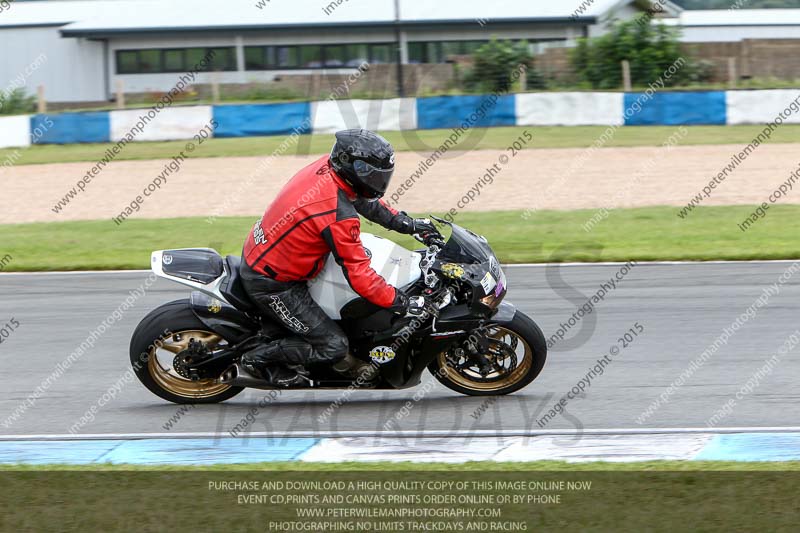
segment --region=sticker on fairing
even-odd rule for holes
[[[463,267],[457,264],[451,263],[446,263],[441,265],[441,270],[443,274],[447,277],[454,279],[461,279],[465,276],[465,271]]]
[[[219,299],[213,299],[209,302],[208,307],[208,311],[212,313],[217,314],[222,310],[222,303]]]
[[[500,279],[498,280],[497,285],[495,288],[495,293],[494,293],[496,297],[499,297],[505,288],[507,283],[506,278],[503,272],[501,271]]]
[[[369,353],[370,357],[374,362],[379,364],[383,364],[387,363],[391,361],[395,358],[396,354],[392,348],[385,346],[376,346]]]
[[[484,293],[488,295],[492,289],[496,286],[497,282],[491,273],[487,272],[485,276],[481,279],[480,283],[484,290]]]
[[[494,295],[499,297],[508,286],[508,282],[506,279],[506,273],[501,270],[499,279],[497,281],[497,287],[494,288]]]

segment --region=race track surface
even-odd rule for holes
[[[797,303],[800,299],[800,272],[785,275],[782,285],[778,280],[792,262],[757,262],[753,263],[639,264],[551,350],[543,374],[527,389],[495,401],[461,396],[435,383],[425,395],[421,387],[403,391],[357,391],[325,420],[318,418],[342,392],[286,392],[268,407],[258,409],[251,430],[259,432],[377,430],[407,405],[411,405],[394,429],[453,431],[542,429],[537,421],[595,365],[637,321],[645,330],[626,348],[622,348],[581,397],[569,400],[566,416],[557,416],[544,425],[545,429],[705,427],[708,419],[732,399],[735,403],[716,427],[797,425],[800,372],[797,348],[751,379],[799,327]],[[0,396],[0,435],[65,434],[127,372],[129,338],[138,321],[151,309],[165,302],[188,296],[188,290],[161,279],[76,362],[14,420],[8,418],[75,348],[147,278],[148,272],[62,274],[0,274],[0,327],[14,318],[20,325],[0,345],[3,392]],[[254,408],[267,391],[248,391],[221,405],[184,409],[161,400],[135,381],[126,383],[111,401],[96,410],[95,420],[79,429],[83,434],[212,432],[226,433]],[[507,299],[532,316],[549,336],[621,268],[618,264],[507,267],[510,289]],[[730,338],[701,365],[689,365],[771,286],[778,283],[762,308],[753,308]],[[684,383],[668,397],[668,401],[643,419],[642,414],[684,372]],[[750,379],[749,392],[736,396]]]

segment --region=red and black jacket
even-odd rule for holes
[[[387,228],[406,233],[411,231],[413,224],[408,216],[391,208],[382,201],[368,202],[356,196],[352,188],[331,169],[327,155],[298,172],[283,188],[247,237],[244,247],[244,259],[251,269],[279,281],[302,281],[314,278],[322,268],[328,253],[332,252],[337,263],[342,267],[345,277],[355,292],[369,301],[382,307],[390,307],[395,300],[396,290],[371,268],[370,261],[360,240],[360,215]]]

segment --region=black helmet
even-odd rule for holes
[[[330,158],[331,166],[341,178],[351,185],[358,195],[365,198],[375,200],[382,197],[386,191],[394,171],[394,151],[391,145],[384,137],[367,130],[354,129],[336,132],[336,142],[333,147]]]

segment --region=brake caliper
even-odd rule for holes
[[[193,337],[189,342],[188,348],[176,355],[173,361],[173,367],[178,374],[182,377],[196,381],[201,378],[196,369],[191,368],[211,357],[211,353],[207,346],[201,341],[195,340]]]
[[[487,337],[486,332],[483,328],[477,328],[471,332],[465,343],[466,348],[471,358],[477,362],[482,376],[486,376],[490,374],[495,370],[492,364],[484,354],[489,353],[489,341]]]

